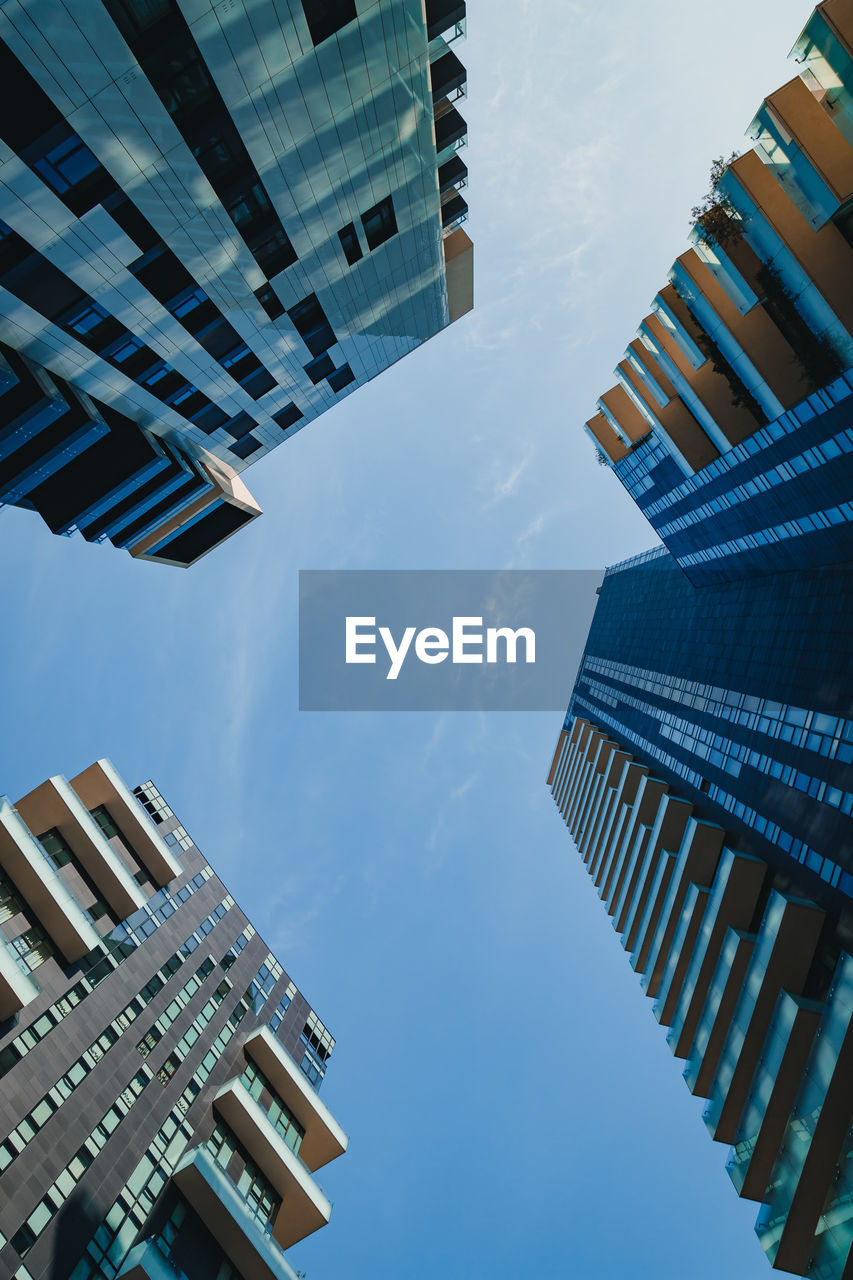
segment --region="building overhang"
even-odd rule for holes
[[[295,1274],[285,1259],[281,1248],[255,1216],[247,1202],[227,1175],[218,1165],[206,1147],[199,1146],[186,1153],[173,1174],[173,1182],[198,1215],[245,1280],[296,1280]]]
[[[28,828],[8,799],[3,796],[0,800],[0,864],[64,957],[72,963],[80,959],[99,944],[99,936],[59,874],[55,871]]]
[[[300,1149],[301,1160],[312,1172],[346,1152],[349,1139],[307,1080],[294,1061],[267,1027],[261,1027],[251,1034],[244,1044],[245,1053],[261,1069],[305,1132]]]
[[[214,1098],[214,1107],[282,1198],[282,1203],[273,1226],[273,1236],[284,1250],[329,1223],[331,1205],[302,1162],[285,1141],[262,1108],[239,1080],[231,1080],[221,1088]]]
[[[462,228],[458,227],[447,235],[443,241],[449,312],[449,322],[452,323],[473,309],[474,302],[473,291],[473,243]]]
[[[119,919],[127,917],[144,905],[146,896],[109,843],[95,820],[64,777],[54,776],[19,800],[16,807],[31,831],[41,833],[54,828],[58,830]]]
[[[71,786],[87,809],[91,810],[104,804],[131,845],[134,852],[159,886],[164,886],[181,873],[180,864],[135,797],[107,759],[100,759],[71,780]]]

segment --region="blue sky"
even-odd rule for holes
[[[113,548],[53,537],[29,512],[0,511],[0,571],[3,583],[3,790],[18,797],[51,772],[71,774],[107,754],[131,784],[152,777],[339,1041],[322,1095],[352,1137],[349,1154],[319,1177],[336,1206],[331,1226],[290,1253],[311,1280],[503,1280],[522,1275],[544,1280],[757,1280],[770,1274],[751,1229],[756,1207],[739,1203],[724,1171],[725,1149],[712,1143],[543,784],[560,724],[559,715],[299,714],[296,708],[296,605],[299,568],[599,568],[653,544],[651,531],[579,431],[686,237],[690,208],[705,191],[711,158],[736,148],[763,95],[794,74],[784,58],[810,11],[791,0],[725,0],[696,9],[671,0],[596,5],[565,0],[472,0],[467,46],[471,234],[477,246],[477,310],[283,446],[248,477],[266,515],[188,573],[134,562]]]

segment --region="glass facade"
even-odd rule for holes
[[[102,0],[100,18],[83,32],[69,11],[50,0],[25,0],[0,14],[0,76],[8,99],[0,131],[29,197],[18,199],[8,183],[0,203],[0,281],[14,300],[4,333],[9,429],[0,429],[0,500],[36,509],[54,531],[102,539],[164,563],[189,564],[260,512],[234,492],[233,476],[470,309],[472,246],[464,231],[467,126],[458,108],[467,77],[454,49],[464,30],[464,3],[288,4],[271,7],[261,22],[241,12],[195,20],[174,0],[155,4]],[[27,380],[45,385],[39,422],[12,412]],[[86,84],[87,93],[71,104],[60,85]],[[34,25],[44,34],[38,56],[29,37]],[[97,298],[78,282],[98,278]]]

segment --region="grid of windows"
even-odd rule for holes
[[[573,701],[573,709],[588,716],[593,722],[602,720],[625,738],[639,747],[642,753],[658,762],[750,827],[801,864],[806,865],[832,886],[853,898],[853,876],[835,862],[757,811],[746,802],[734,796],[716,784],[709,785],[700,773],[629,725],[605,704],[605,699],[593,693],[589,698],[576,691]]]
[[[271,1122],[294,1152],[298,1153],[305,1131],[304,1127],[298,1122],[259,1067],[253,1061],[248,1061],[240,1079],[252,1098],[259,1103],[266,1112]]]
[[[12,1246],[21,1258],[26,1257],[38,1238],[74,1190],[77,1184],[141,1095],[152,1076],[144,1066],[126,1085],[59,1176],[11,1239]]]
[[[273,1221],[283,1201],[272,1184],[251,1158],[228,1127],[219,1121],[206,1144],[218,1165],[227,1173],[246,1202],[255,1218],[265,1225]]]
[[[29,1026],[11,1041],[0,1053],[0,1079],[13,1068],[23,1057],[35,1047],[135,950],[135,944],[123,941],[100,944],[83,963],[83,974],[69,989]],[[189,937],[180,950],[188,954],[196,948],[228,910],[226,897]]]
[[[274,1034],[280,1027],[287,1011],[297,990],[295,986],[292,982],[288,982],[287,988],[270,1020],[269,1025]]]
[[[311,1011],[301,1034],[300,1039],[304,1052],[300,1065],[303,1072],[315,1089],[319,1089],[325,1074],[328,1059],[331,1055],[335,1041],[315,1013]]]

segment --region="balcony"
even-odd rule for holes
[[[175,1170],[173,1181],[204,1223],[245,1280],[296,1280],[295,1274],[285,1259],[281,1248],[272,1237],[270,1226],[257,1218],[249,1204],[204,1146],[188,1151]],[[156,1273],[149,1280],[162,1280]],[[138,1274],[142,1277],[151,1274],[143,1271]]]
[[[136,1245],[131,1251],[118,1274],[119,1280],[187,1280],[185,1273],[163,1254],[153,1241],[149,1240]]]
[[[61,834],[85,871],[119,919],[127,917],[144,905],[146,896],[111,846],[98,825],[65,778],[56,776],[41,784],[17,803],[18,812],[32,831],[41,832],[54,828]]]
[[[452,189],[459,189],[467,184],[468,170],[463,160],[458,155],[454,155],[438,169],[439,188],[440,194],[444,194]]]
[[[281,1197],[282,1204],[273,1224],[273,1236],[282,1249],[288,1248],[328,1223],[331,1213],[331,1204],[314,1181],[305,1165],[286,1142],[262,1108],[251,1096],[240,1080],[232,1080],[220,1089],[214,1099],[214,1107]]]
[[[69,962],[77,961],[98,945],[100,939],[71,892],[51,864],[41,847],[8,799],[3,796],[0,800],[0,863],[26,903],[34,912],[54,943]]]
[[[442,226],[444,230],[452,229],[460,224],[467,218],[468,210],[468,205],[464,197],[457,193],[441,204]]]
[[[310,1171],[314,1171],[341,1155],[347,1149],[348,1137],[308,1083],[304,1075],[266,1026],[254,1032],[245,1042],[244,1049],[248,1057],[259,1067],[305,1131],[300,1150],[300,1159]]]
[[[467,135],[468,127],[466,122],[457,109],[449,104],[442,103],[436,111],[435,126],[436,152],[440,155],[449,149],[460,146]]]
[[[465,67],[453,51],[449,49],[430,64],[430,79],[433,101],[436,105],[440,99],[462,96],[462,91],[467,79],[467,73]]]
[[[148,818],[141,806],[108,760],[102,758],[71,780],[71,786],[89,812],[100,805],[105,805],[130,844],[134,852],[149,872],[157,885],[162,887],[180,874],[180,865],[163,838]]]
[[[453,26],[455,27],[464,22],[466,15],[466,7],[465,0],[426,0],[427,38],[430,42]]]

